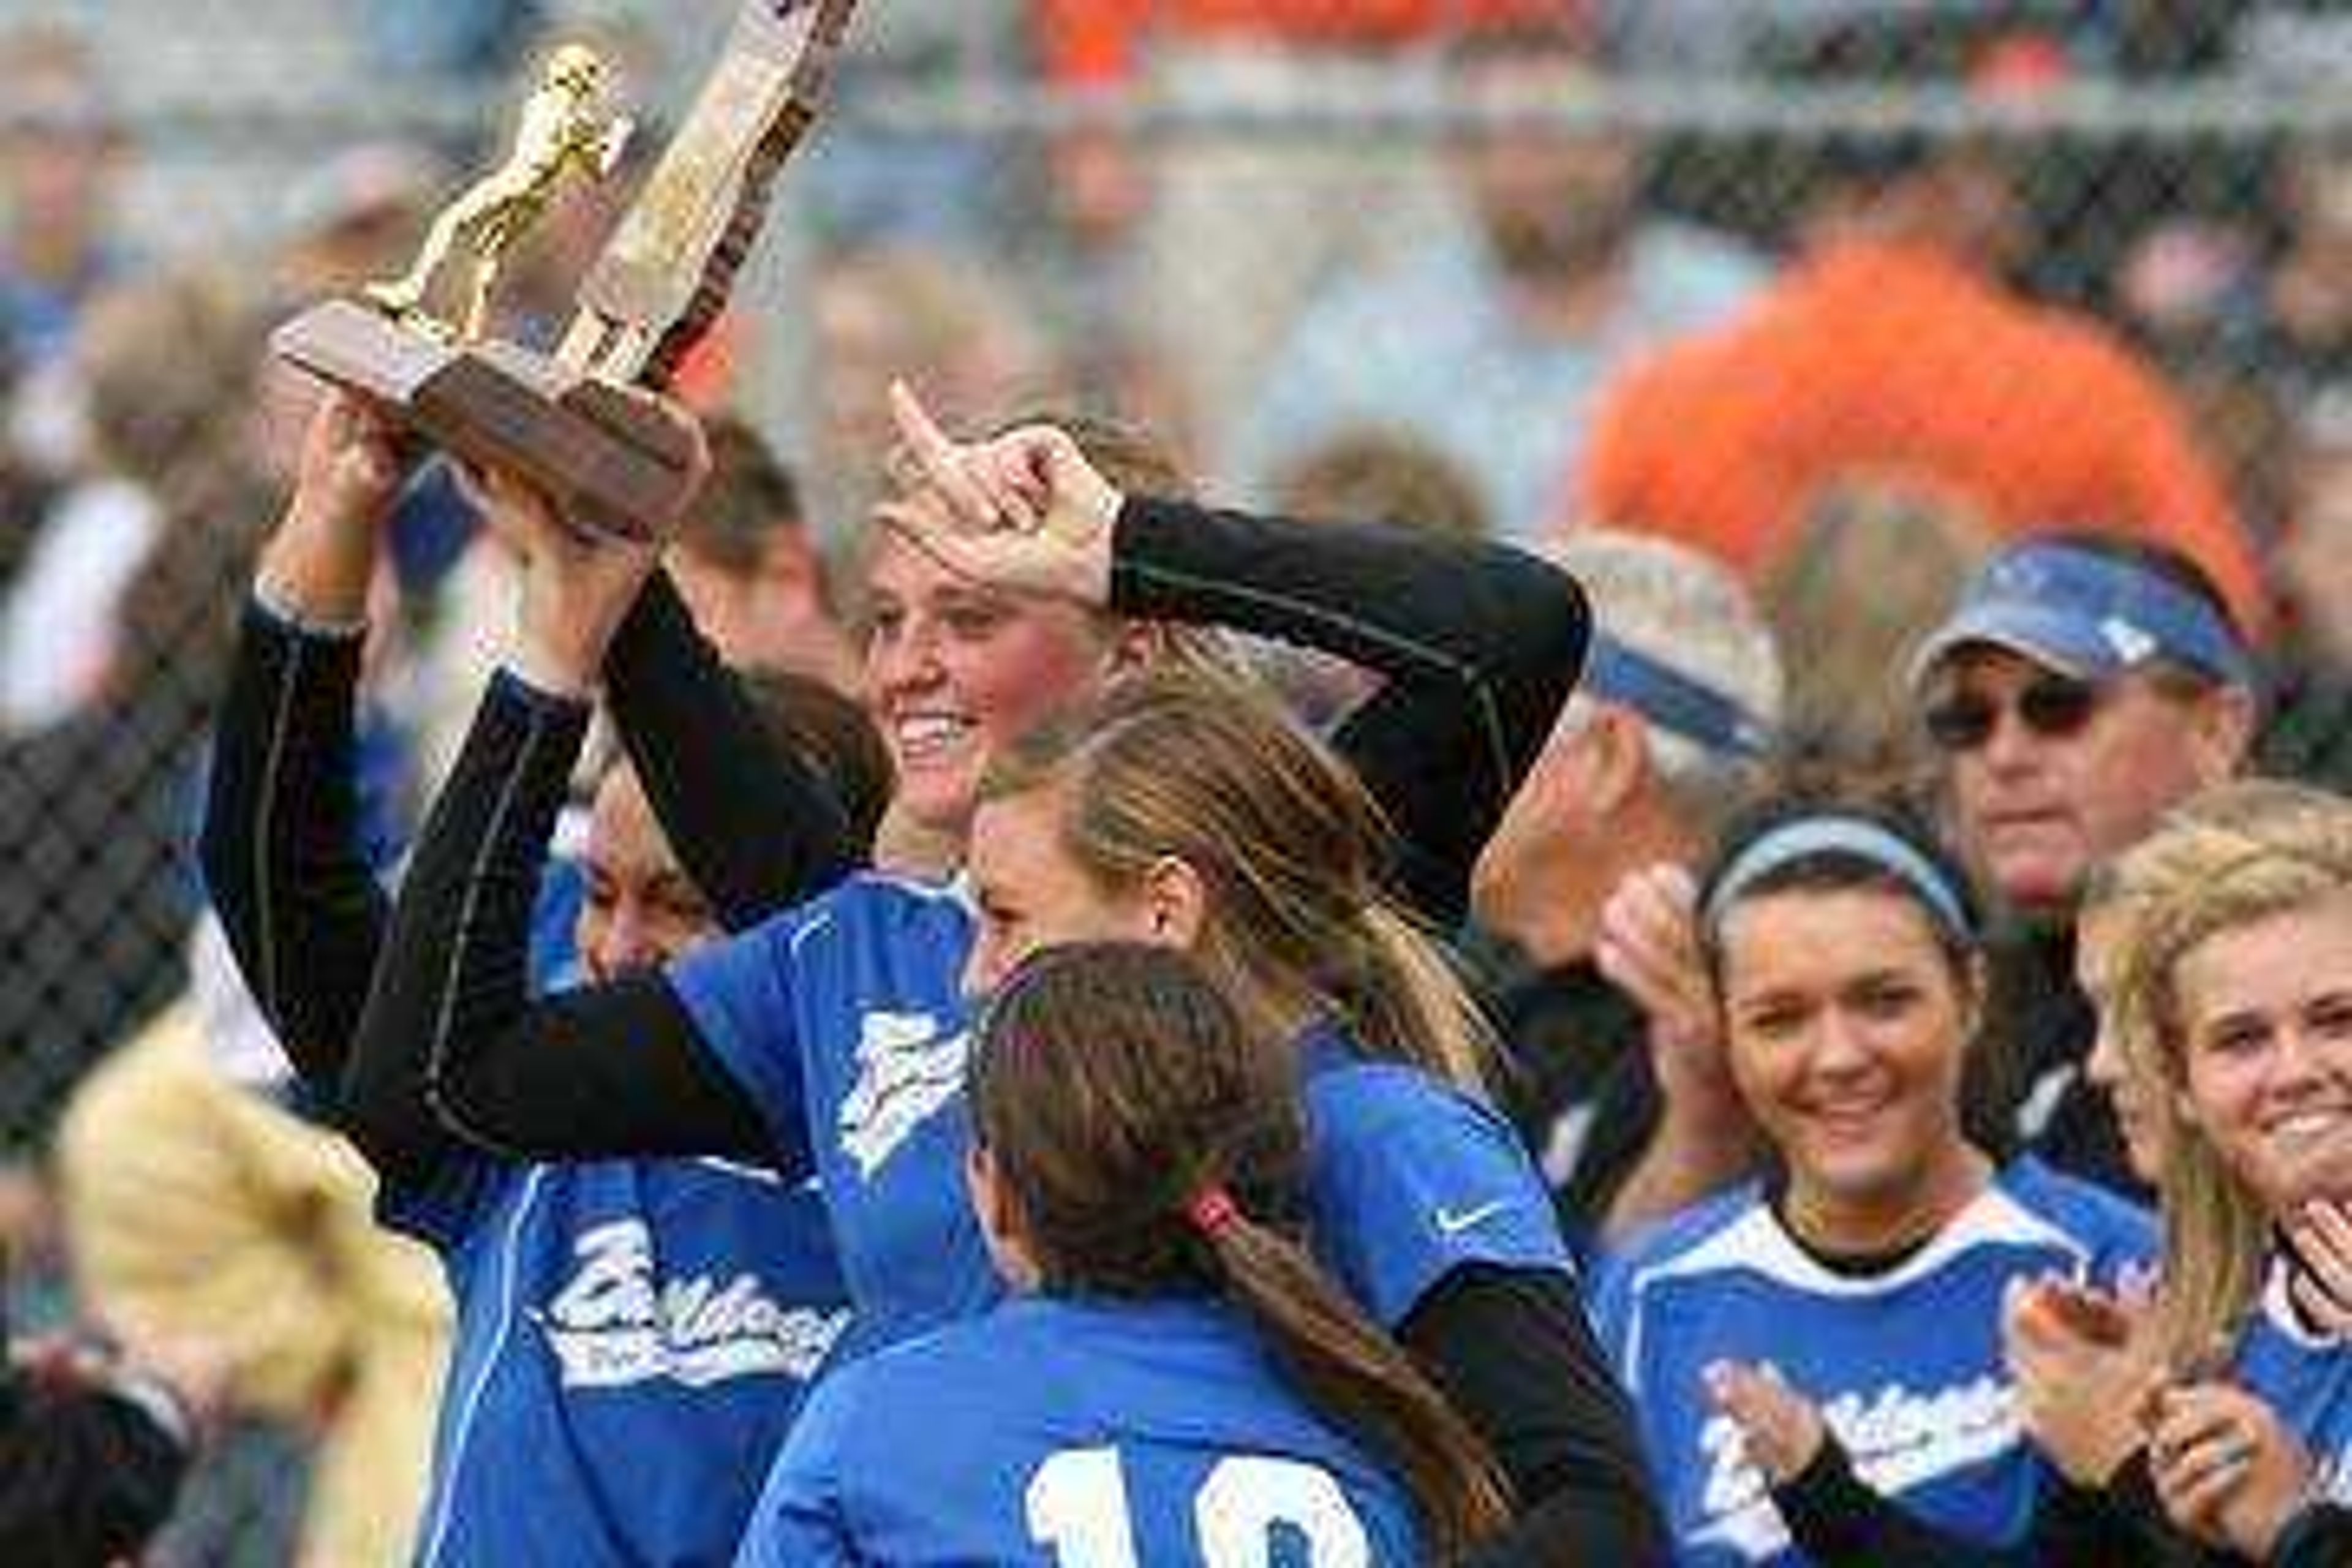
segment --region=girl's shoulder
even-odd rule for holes
[[[891,942],[927,933],[950,943],[968,939],[973,914],[963,882],[940,884],[870,869],[856,872],[823,892],[769,916],[740,938],[780,953],[798,957],[803,948],[823,937],[831,945]]]
[[[1400,1123],[1441,1122],[1509,1130],[1507,1121],[1486,1100],[1422,1067],[1391,1058],[1370,1056],[1344,1030],[1319,1025],[1301,1037],[1295,1046],[1300,1065],[1300,1099],[1318,1131],[1367,1136],[1378,1129]]]
[[[1749,1181],[1713,1194],[1661,1219],[1637,1228],[1600,1254],[1598,1274],[1601,1279],[1621,1279],[1700,1259],[1718,1249],[1738,1250],[1745,1228],[1759,1224],[1777,1232],[1759,1184]]]
[[[2155,1216],[2147,1209],[2108,1188],[2053,1169],[2030,1154],[2011,1161],[1995,1177],[1996,1188],[2026,1213],[2103,1257],[2116,1255],[2152,1258],[2160,1248],[2160,1232]]]

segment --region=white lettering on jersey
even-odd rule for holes
[[[838,1127],[844,1149],[867,1180],[919,1125],[961,1093],[969,1044],[968,1030],[940,1037],[940,1023],[931,1014],[881,1011],[865,1014],[861,1020],[858,1078],[838,1109]]]
[[[1821,1408],[1825,1424],[1849,1455],[1860,1478],[1883,1495],[1891,1495],[1994,1458],[2022,1440],[2011,1387],[1988,1373],[1969,1383],[1922,1393],[1890,1383],[1872,1395],[1854,1391],[1830,1400]],[[1767,1482],[1748,1458],[1736,1423],[1719,1415],[1704,1426],[1698,1442],[1710,1465],[1701,1505],[1709,1521],[1695,1538],[1702,1543],[1720,1543],[1751,1561],[1769,1558],[1790,1544],[1785,1526],[1767,1496]]]
[[[848,1312],[783,1308],[764,1292],[756,1276],[740,1271],[723,1283],[709,1272],[657,1280],[647,1227],[639,1220],[625,1218],[581,1234],[573,1247],[580,1266],[543,1309],[532,1312],[559,1362],[561,1381],[566,1387],[611,1388],[664,1380],[696,1388],[746,1375],[778,1374],[804,1379],[814,1373],[848,1321]]]

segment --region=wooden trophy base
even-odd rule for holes
[[[631,538],[646,538],[675,518],[691,499],[690,447],[686,435],[638,395],[596,377],[582,375],[549,357],[500,342],[452,343],[436,340],[367,305],[338,300],[310,309],[276,331],[271,346],[281,358],[375,402],[446,449],[470,462],[509,469],[534,484],[576,523]]]

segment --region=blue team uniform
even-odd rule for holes
[[[846,1300],[821,1199],[806,1181],[715,1160],[656,1160],[534,1164],[453,1152],[426,1185],[382,1194],[379,1217],[439,1253],[457,1307],[455,1346],[438,1418],[431,1493],[418,1531],[416,1562],[425,1568],[723,1564],[730,1562],[764,1475],[814,1375],[847,1323]],[[541,949],[541,974],[570,968],[569,955]]]
[[[2240,1384],[2272,1405],[2290,1430],[2297,1433],[2318,1468],[2323,1488],[2334,1501],[2352,1507],[2352,1342],[2312,1333],[2296,1318],[2288,1299],[2285,1275],[2276,1268],[2242,1340],[2233,1364]]]
[[[1285,1568],[1405,1568],[1421,1563],[1410,1501],[1401,1486],[1354,1443],[1324,1422],[1282,1381],[1244,1318],[1221,1302],[1176,1299],[1133,1302],[1025,1298],[840,1369],[814,1393],[761,1499],[738,1562],[741,1568],[823,1568],[826,1564],[889,1563],[898,1568],[1034,1564],[1046,1568],[1220,1568],[1231,1563]]]
[[[1002,1295],[965,1196],[962,1171],[971,1135],[962,1093],[970,1016],[960,981],[972,935],[972,916],[960,892],[865,875],[736,939],[682,956],[668,975],[707,1043],[760,1110],[791,1166],[805,1159],[822,1184],[855,1313],[857,1353],[973,1315]],[[1318,1027],[1298,1043],[1309,1143],[1308,1219],[1321,1259],[1372,1317],[1392,1328],[1433,1285],[1463,1263],[1567,1269],[1567,1258],[1545,1190],[1507,1121],[1422,1070],[1362,1058],[1338,1031]]]
[[[2102,1191],[2023,1159],[2008,1169],[1918,1253],[1878,1275],[1835,1273],[1798,1247],[1753,1184],[1703,1205],[1661,1226],[1607,1261],[1594,1289],[1594,1312],[1603,1342],[1633,1399],[1682,1563],[1802,1564],[1756,1469],[1741,1458],[1733,1424],[1712,1408],[1703,1370],[1717,1359],[1769,1364],[1821,1407],[1862,1478],[1924,1520],[1967,1538],[2008,1544],[2024,1536],[2044,1477],[2017,1423],[2000,1345],[2000,1300],[2009,1281],[2053,1274],[2112,1285],[2124,1268],[2147,1265],[2158,1245],[2148,1216]]]

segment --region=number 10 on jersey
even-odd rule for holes
[[[1231,1456],[1214,1465],[1195,1495],[1192,1510],[1194,1544],[1202,1568],[1272,1568],[1276,1531],[1286,1531],[1303,1545],[1309,1568],[1371,1568],[1367,1532],[1332,1475],[1315,1465],[1264,1457]],[[1059,1568],[1139,1568],[1141,1562],[1122,1463],[1117,1449],[1106,1447],[1056,1452],[1035,1470],[1026,1492],[1027,1522],[1034,1540],[1053,1551]]]

